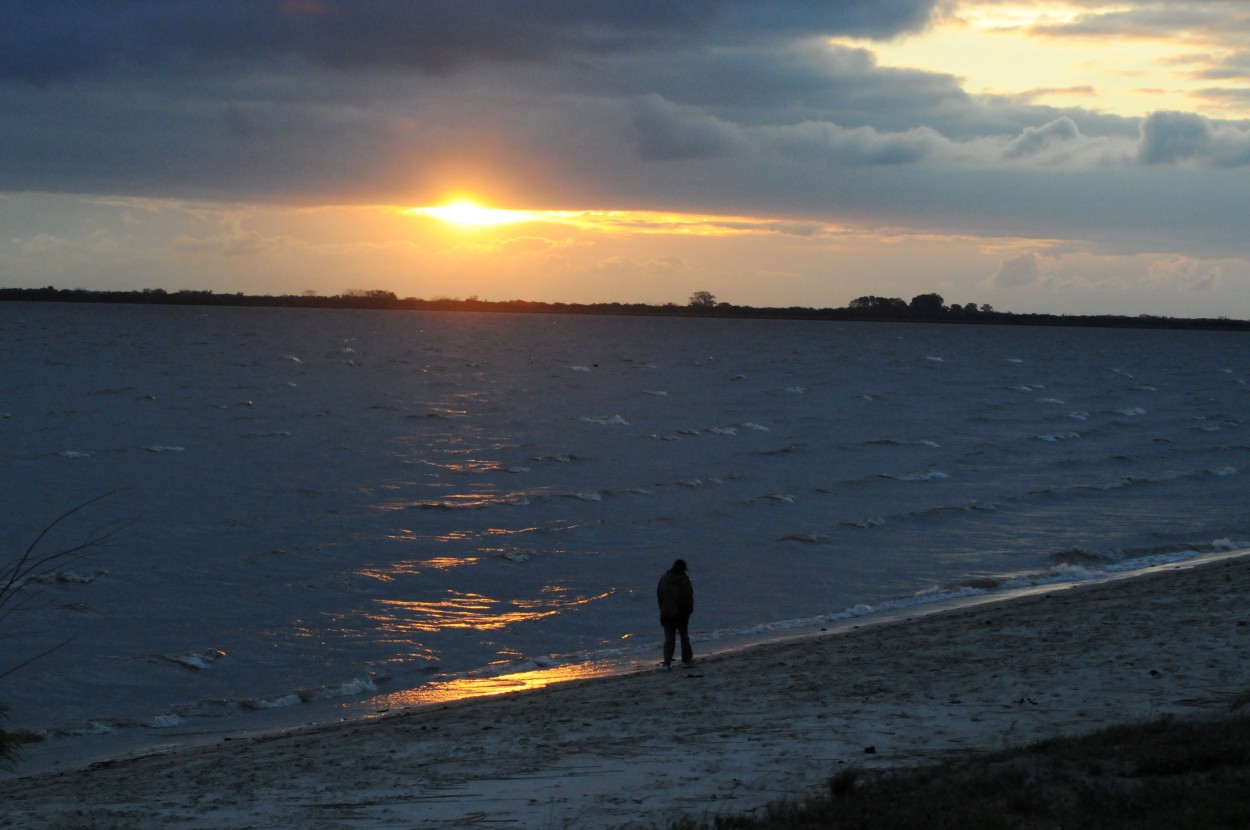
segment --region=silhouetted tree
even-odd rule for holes
[[[938,317],[946,310],[943,297],[935,293],[916,295],[912,298],[909,307],[914,314],[921,317]]]
[[[867,295],[852,300],[847,307],[852,310],[867,312],[875,315],[890,316],[899,316],[908,309],[908,305],[901,299],[880,297],[872,295]]]
[[[711,292],[705,291],[696,291],[691,296],[688,303],[689,307],[702,308],[714,308],[717,302],[715,297]]]

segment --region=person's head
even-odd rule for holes
[[[687,565],[684,559],[676,559],[670,569],[674,572],[684,574],[687,570]]]

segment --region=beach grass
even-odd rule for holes
[[[803,802],[773,804],[751,816],[686,819],[671,830],[813,830],[817,828],[848,830],[1000,830],[1099,828],[1103,830],[1173,830],[1177,828],[1250,828],[1250,714],[1232,714],[1226,717],[1186,720],[1170,718],[1108,728],[1083,736],[1048,740],[1022,748],[953,759],[917,768],[869,773],[850,766],[831,777],[827,793]]]

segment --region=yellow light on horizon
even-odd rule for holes
[[[410,213],[427,216],[455,225],[478,227],[488,227],[535,220],[540,217],[530,211],[502,209],[483,206],[471,199],[460,198],[439,206],[415,208],[410,209]]]
[[[462,198],[437,206],[401,208],[395,210],[405,215],[427,217],[466,228],[490,228],[509,224],[532,223],[565,226],[585,231],[617,235],[643,235],[726,236],[788,234],[798,233],[805,236],[838,232],[840,229],[823,222],[736,216],[722,216],[639,210],[528,210],[485,207],[471,199]]]

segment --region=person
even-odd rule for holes
[[[688,630],[689,619],[694,609],[693,588],[687,573],[687,563],[679,557],[660,578],[657,588],[657,595],[661,624],[664,630],[663,664],[666,671],[670,670],[674,654],[676,637],[680,634],[682,663],[687,666],[693,663],[693,652],[690,642]]]

